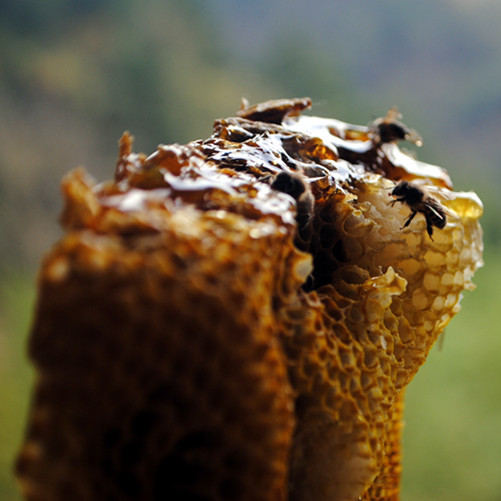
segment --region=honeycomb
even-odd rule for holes
[[[472,193],[454,192],[446,170],[419,161],[399,150],[397,135],[367,127],[301,114],[312,102],[307,98],[266,102],[251,107],[245,101],[235,117],[216,120],[211,137],[183,145],[161,145],[149,156],[133,153],[131,135],[122,135],[114,180],[98,184],[80,168],[69,173],[61,183],[65,202],[61,218],[64,234],[45,258],[40,269],[38,300],[28,349],[37,374],[25,439],[16,462],[16,476],[26,501],[175,500],[202,501],[261,500],[319,501],[398,500],[401,465],[401,436],[404,392],[436,340],[458,309],[462,292],[473,288],[472,275],[482,263],[481,201]],[[412,209],[407,203],[390,204],[392,190],[401,179],[415,183],[443,208],[448,224],[428,235],[423,212],[402,228]],[[283,172],[303,185],[294,193],[274,180]]]

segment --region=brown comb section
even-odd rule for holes
[[[294,256],[270,254],[267,249],[288,238],[270,231],[267,238],[251,238],[249,230],[260,232],[259,224],[250,225],[237,216],[221,223],[212,215],[190,211],[177,215],[189,227],[198,227],[195,236],[174,231],[131,239],[76,232],[63,239],[45,263],[37,320],[29,350],[40,373],[26,447],[19,460],[18,470],[27,499],[242,499],[285,498],[288,454],[294,420],[291,390],[287,380],[284,360],[273,323],[269,290],[279,285],[286,289],[289,284],[280,281],[278,259],[293,262]],[[216,236],[220,230],[228,237],[222,246]],[[202,242],[197,236],[200,230],[206,235]],[[233,259],[236,248],[240,251],[238,260]],[[253,301],[246,300],[251,289]]]

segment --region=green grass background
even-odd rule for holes
[[[21,441],[24,430],[26,416],[29,404],[33,371],[27,360],[26,353],[26,346],[30,323],[32,318],[35,293],[35,281],[34,277],[16,274],[11,274],[1,280],[0,287],[0,501],[16,501],[21,499],[16,488],[12,472],[14,458]]]
[[[485,257],[486,264],[475,276],[477,290],[465,294],[460,312],[447,327],[441,349],[434,347],[427,361],[411,384],[407,392],[404,437],[403,501],[470,501],[474,500],[493,501],[501,499],[501,435],[500,431],[501,415],[500,367],[501,339],[499,332],[499,283],[501,279],[501,260],[497,258],[498,252],[489,251]],[[2,501],[20,501],[12,474],[12,463],[21,440],[26,416],[33,373],[25,357],[27,336],[32,315],[35,293],[35,277],[11,274],[2,281],[0,292],[0,497]]]

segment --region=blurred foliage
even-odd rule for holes
[[[99,181],[112,177],[118,138],[127,129],[136,137],[135,151],[151,152],[159,143],[184,142],[210,135],[213,118],[235,114],[242,96],[253,102],[274,98],[309,95],[314,99],[312,113],[364,124],[397,103],[407,123],[421,132],[426,145],[418,152],[420,159],[447,167],[458,189],[477,191],[486,207],[483,223],[487,248],[487,267],[478,273],[478,291],[465,297],[462,314],[448,327],[443,352],[435,349],[409,389],[406,420],[403,500],[500,499],[501,491],[498,474],[500,445],[496,432],[501,410],[498,392],[500,345],[495,330],[501,267],[498,253],[501,243],[498,141],[501,118],[501,36],[497,27],[501,5],[454,0],[413,3],[363,0],[358,2],[285,0],[244,2],[229,0],[152,0],[144,4],[127,0],[57,0],[47,3],[30,0],[0,3],[0,348],[0,499],[10,501],[19,500],[9,468],[22,433],[32,373],[23,353],[34,300],[34,272],[42,254],[58,237],[59,180],[70,169],[83,164]]]
[[[32,280],[16,273],[12,273],[0,282],[0,435],[0,498],[4,501],[12,501],[20,499],[12,473],[14,457],[20,445],[24,428],[33,378],[33,370],[28,364],[25,354],[29,323],[33,313],[34,289]]]

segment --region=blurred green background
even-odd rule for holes
[[[100,181],[112,177],[119,136],[128,129],[136,138],[135,151],[151,152],[159,143],[185,142],[210,135],[213,118],[234,115],[243,95],[252,102],[280,97],[311,96],[314,100],[313,113],[364,125],[396,103],[404,115],[405,122],[420,131],[426,145],[417,152],[421,160],[446,166],[459,190],[475,190],[484,201],[485,267],[474,277],[479,289],[464,296],[461,313],[449,324],[441,351],[434,347],[429,359],[408,389],[404,446],[403,501],[466,500],[501,501],[501,338],[499,331],[501,264],[499,253],[501,238],[500,156],[501,110],[501,4],[493,0],[424,0],[406,3],[389,0],[342,2],[337,0],[169,1],[98,0],[0,1],[0,500],[20,501],[11,473],[12,460],[21,440],[33,374],[24,352],[33,311],[36,272],[41,257],[60,234],[57,221],[61,205],[59,182],[63,173],[82,164]]]

